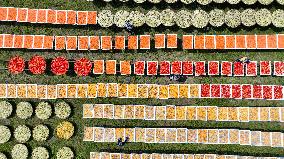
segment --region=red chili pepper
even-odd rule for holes
[[[91,72],[92,64],[87,58],[82,58],[78,60],[77,59],[74,65],[74,70],[77,75],[82,76],[86,76]]]
[[[11,73],[16,74],[22,73],[23,72],[25,67],[25,63],[24,59],[18,56],[11,58],[8,64],[8,69]]]
[[[44,58],[40,56],[37,55],[37,56],[32,57],[28,64],[29,70],[34,74],[40,74],[44,73],[44,72],[46,69],[46,62]]]
[[[59,75],[67,74],[65,73],[67,72],[69,68],[69,64],[67,60],[63,57],[56,57],[56,58],[52,60],[51,65],[51,70],[54,74]]]

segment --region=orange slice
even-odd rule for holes
[[[167,48],[177,48],[177,35],[175,34],[168,34],[167,37]]]
[[[183,49],[193,49],[193,36],[191,35],[183,35]]]
[[[56,20],[57,18],[56,23],[59,24],[66,24],[67,22],[67,11],[63,10],[58,10],[55,12],[57,12],[57,16]]]
[[[56,36],[55,39],[55,50],[61,50],[65,49],[66,37],[64,36]]]
[[[89,46],[89,38],[86,36],[79,36],[78,39],[79,46],[78,47],[79,50],[88,50]]]
[[[205,49],[215,49],[215,36],[210,35],[206,35],[208,36],[205,36]]]
[[[224,49],[225,47],[225,36],[223,35],[218,35],[214,38],[216,38],[216,49]]]
[[[36,49],[42,49],[43,48],[43,44],[44,36],[40,35],[35,35],[34,37],[33,48]]]
[[[227,35],[226,38],[226,49],[234,49],[235,47],[235,36]]]
[[[6,21],[8,17],[8,9],[4,7],[0,7],[0,21]]]
[[[88,15],[87,22],[89,24],[97,24],[97,12],[95,11],[88,11]]]
[[[26,8],[18,8],[17,21],[20,22],[27,22],[28,9]],[[0,19],[1,21],[1,17]]]
[[[131,74],[131,66],[130,61],[120,61],[120,71],[121,75],[127,75]]]
[[[88,12],[84,11],[78,11],[77,14],[77,24],[80,25],[86,25],[87,23]]]
[[[115,49],[121,50],[125,49],[125,37],[123,36],[115,36]]]
[[[77,48],[77,37],[75,36],[67,36],[67,44],[66,49],[69,50],[76,50]]]
[[[8,19],[6,20],[11,21],[16,21],[17,19],[17,11],[18,13],[17,8],[8,8]]]
[[[246,35],[246,39],[247,47],[248,49],[252,49],[256,48],[256,36],[254,35]]]
[[[263,49],[267,48],[266,44],[267,45],[266,43],[268,42],[265,40],[267,40],[266,35],[257,35],[257,48],[260,49],[258,48]]]
[[[116,74],[116,60],[107,60],[106,63],[106,74]]]
[[[140,49],[150,49],[150,35],[140,35]]]
[[[53,45],[54,37],[52,36],[44,36],[44,43],[43,48],[46,49],[53,49]]]
[[[278,35],[278,49],[283,49],[284,47],[284,35],[282,34],[280,35]]]
[[[277,39],[276,35],[267,35],[267,48],[273,49],[274,47],[274,49],[277,48]]]
[[[37,21],[37,16],[38,10],[36,9],[28,9],[28,15],[27,22],[34,23],[38,22]]]
[[[23,48],[24,41],[22,40],[24,40],[24,36],[22,35],[15,35],[14,44],[14,48]]]
[[[45,9],[39,9],[38,11],[38,15],[37,22],[40,23],[46,23],[47,19],[47,10]]]
[[[76,20],[77,16],[76,15],[76,11],[69,10],[71,11],[67,11],[67,24],[74,24],[72,25],[76,24]]]
[[[101,39],[102,50],[111,50],[112,48],[112,37],[110,36],[102,36]]]
[[[34,47],[33,46],[34,36],[32,35],[24,35],[24,48],[30,49]]]
[[[12,48],[13,47],[14,39],[14,35],[9,34],[5,34],[7,35],[4,35],[4,48]]]
[[[91,36],[89,37],[90,39],[90,50],[96,50],[100,49],[100,43],[99,36]]]
[[[245,49],[246,47],[246,40],[244,35],[236,35],[236,48],[239,49]]]
[[[197,49],[204,49],[205,37],[204,35],[198,35],[194,37],[194,48]]]
[[[104,72],[104,60],[95,60],[94,62],[94,66],[93,73],[96,74],[103,74]]]
[[[138,37],[136,36],[128,36],[128,49],[138,49]]]
[[[55,10],[48,10],[47,13],[47,23],[52,23],[52,24],[56,23],[56,18],[57,14]]]
[[[165,48],[165,34],[156,34],[155,37],[155,48]]]

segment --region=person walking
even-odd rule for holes
[[[125,145],[129,140],[131,138],[127,137],[126,136],[125,141],[122,141],[122,138],[119,138],[117,144],[117,145],[121,147]]]
[[[125,27],[129,33],[130,32],[132,35],[133,33],[133,26],[130,21],[131,20],[127,20],[125,23]]]
[[[122,138],[119,138],[117,144],[119,146],[123,146]]]

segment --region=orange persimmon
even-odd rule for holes
[[[128,36],[128,49],[138,49],[138,37],[136,36]]]
[[[106,74],[116,74],[116,60],[107,60],[106,63]]]
[[[165,34],[156,34],[155,37],[155,48],[165,48]]]
[[[183,35],[183,41],[182,39],[183,43],[183,49],[193,49],[193,36],[191,35]]]
[[[150,35],[141,35],[140,38],[140,49],[150,49]]]

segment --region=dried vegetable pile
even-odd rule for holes
[[[23,1],[3,1],[0,7],[0,159],[10,158],[15,159],[47,159],[51,158],[64,159],[164,159],[168,158],[175,159],[281,159],[284,155],[284,135],[283,131],[284,113],[284,85],[282,79],[284,75],[284,16],[284,0],[129,0],[68,1],[60,0],[27,0]],[[126,21],[134,26],[132,34],[125,27]],[[117,142],[120,138],[128,141],[121,147],[117,146]],[[250,63],[237,62],[242,57],[249,57]]]

